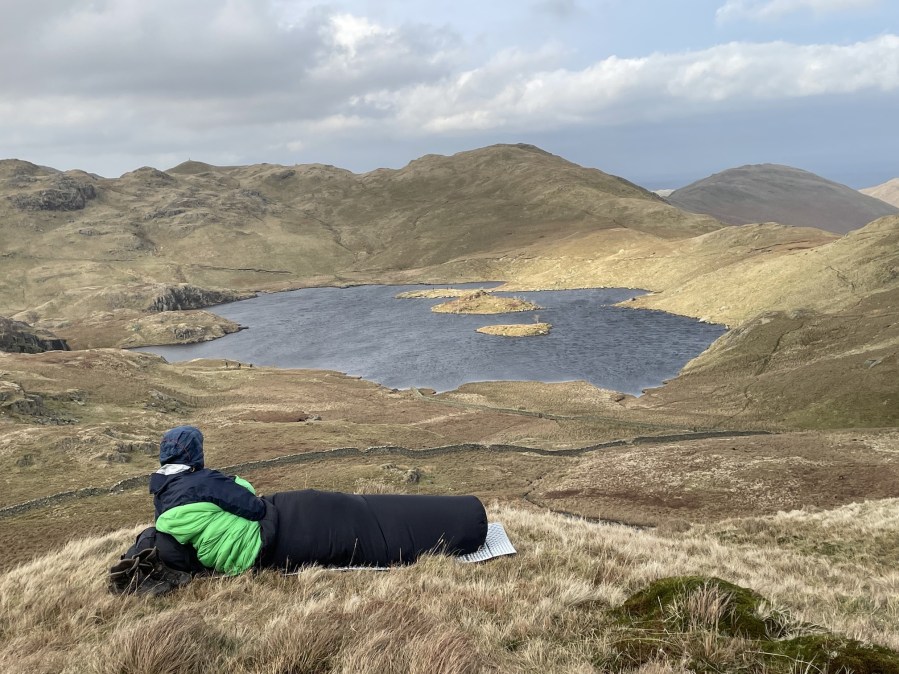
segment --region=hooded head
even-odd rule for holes
[[[160,461],[161,465],[170,464],[183,464],[195,469],[203,468],[204,464],[203,445],[203,435],[198,428],[191,426],[180,426],[164,432],[160,446]]]

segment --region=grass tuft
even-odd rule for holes
[[[218,669],[222,671],[224,657],[233,646],[226,636],[187,607],[176,612],[142,620],[128,629],[114,635],[100,650],[89,668],[98,674],[199,674]]]

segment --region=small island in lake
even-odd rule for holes
[[[440,288],[435,289],[431,289],[408,291],[396,295],[396,299],[426,299],[463,297],[472,293],[484,291],[484,289],[478,289],[474,290],[468,289]]]
[[[541,336],[548,335],[552,327],[551,323],[541,322],[536,323],[526,324],[491,325],[482,327],[475,330],[479,333],[509,337]]]
[[[473,292],[470,291],[454,300],[433,306],[430,311],[441,313],[470,314],[493,314],[528,311],[542,308],[531,302],[517,298],[498,297],[485,290],[478,290]]]

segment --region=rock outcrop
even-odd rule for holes
[[[168,310],[135,318],[123,316],[117,321],[101,321],[100,325],[108,326],[107,333],[112,345],[130,348],[141,346],[196,343],[213,340],[243,329],[239,324],[206,311],[199,310],[179,311]]]
[[[26,323],[0,316],[0,351],[19,353],[39,353],[52,350],[70,350],[66,341],[57,337],[48,331],[34,328]]]
[[[163,285],[153,301],[146,310],[151,312],[174,311],[198,309],[218,304],[244,299],[250,295],[249,293],[242,293],[224,290],[218,290],[206,289],[187,284]]]
[[[13,204],[21,210],[32,211],[76,211],[84,209],[88,201],[97,198],[96,188],[90,183],[76,180],[70,176],[60,175],[53,178],[50,186],[33,192],[22,194],[16,194],[8,197]]]

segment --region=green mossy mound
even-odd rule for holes
[[[764,598],[754,591],[715,577],[688,576],[660,579],[629,597],[613,614],[621,629],[613,647],[616,658],[603,664],[613,669],[637,666],[661,659],[677,659],[688,664],[689,669],[698,672],[744,671],[792,672],[796,671],[843,672],[858,674],[899,674],[899,652],[828,633],[817,627],[792,620],[784,613],[774,610]]]
[[[776,638],[783,635],[787,627],[779,614],[770,612],[766,615],[764,598],[756,592],[715,577],[688,576],[661,579],[628,598],[619,610],[621,617],[625,623],[645,629],[682,632],[699,628],[712,629],[722,635],[755,639]]]

